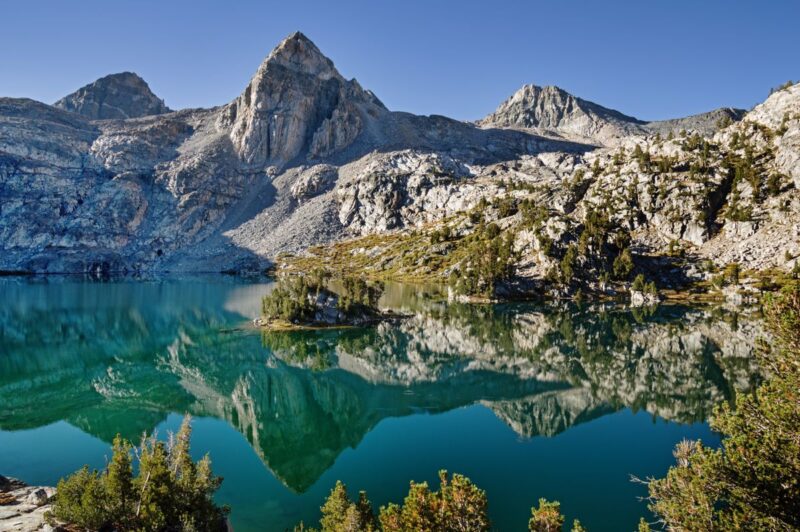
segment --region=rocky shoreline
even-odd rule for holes
[[[46,486],[29,486],[20,480],[0,475],[0,530],[12,532],[31,532],[35,531],[52,532],[65,530],[61,527],[49,525],[46,521],[45,516],[51,509],[51,501],[55,493],[55,488]]]

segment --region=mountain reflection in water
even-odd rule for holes
[[[716,310],[664,305],[654,312],[603,305],[581,307],[524,304],[475,306],[437,302],[408,287],[390,286],[383,303],[412,315],[406,320],[365,329],[262,333],[245,328],[269,285],[200,280],[104,283],[0,280],[4,304],[0,309],[0,428],[5,431],[39,427],[63,420],[109,443],[117,433],[134,440],[175,412],[221,418],[242,433],[268,469],[290,489],[302,493],[326,471],[346,448],[355,447],[380,420],[420,412],[440,412],[479,402],[522,437],[551,436],[619,409],[643,410],[663,419],[686,423],[705,420],[714,405],[753,385],[756,374],[751,354],[760,331],[759,321]]]

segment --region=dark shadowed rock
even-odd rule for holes
[[[129,72],[108,75],[85,86],[57,101],[54,106],[62,109],[80,114],[91,119],[126,119],[167,113],[171,110],[150,89],[147,83],[135,73]]]

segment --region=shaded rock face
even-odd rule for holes
[[[671,132],[677,134],[680,130],[695,131],[705,135],[712,135],[719,130],[721,125],[732,122],[737,122],[741,120],[747,112],[745,110],[725,107],[717,109],[709,112],[676,119],[648,122],[645,126],[648,131],[652,133],[656,133],[666,136]]]
[[[241,96],[225,108],[222,119],[223,123],[231,126],[230,138],[238,154],[246,164],[282,166],[305,152],[311,159],[326,156],[349,145],[361,131],[363,122],[361,116],[362,109],[383,110],[383,106],[354,81],[346,81],[335,68],[331,60],[324,56],[308,38],[297,32],[282,42],[265,60]]]
[[[129,72],[124,72],[103,77],[90,84],[85,86],[57,101],[54,106],[64,110],[74,112],[93,120],[114,119],[126,119],[167,113],[171,110],[150,89],[147,83],[135,73]]]

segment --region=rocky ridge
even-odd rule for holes
[[[797,275],[800,252],[800,198],[797,185],[800,117],[800,84],[775,93],[739,121],[726,120],[712,136],[686,130],[638,134],[620,138],[616,145],[581,153],[541,153],[488,165],[472,164],[460,169],[454,160],[434,171],[432,154],[387,153],[379,170],[362,174],[357,182],[340,184],[340,218],[361,238],[312,251],[310,260],[323,260],[351,273],[361,271],[373,276],[444,279],[474,274],[477,284],[486,287],[485,271],[506,283],[524,280],[527,291],[553,288],[563,294],[581,286],[597,293],[616,294],[639,273],[662,288],[675,288],[703,282],[733,298],[771,281],[759,281],[757,272],[774,271],[776,276]],[[494,254],[494,264],[481,263],[475,256],[488,251]],[[756,276],[742,285],[737,273],[747,271]],[[286,266],[300,266],[301,259]]]
[[[53,106],[61,109],[79,114],[93,120],[114,119],[127,119],[160,114],[169,113],[170,109],[151,90],[148,84],[136,74],[131,72],[124,72],[103,77],[90,84],[85,86],[55,102]]]
[[[341,241],[350,257],[343,265],[366,264],[372,272],[441,278],[474,268],[464,259],[489,244],[504,254],[492,224],[513,248],[510,270],[527,284],[552,284],[567,256],[581,276],[598,279],[619,260],[631,263],[620,283],[641,272],[665,285],[711,280],[728,263],[738,263],[743,270],[793,269],[797,262],[800,227],[798,199],[800,90],[797,85],[779,91],[746,115],[729,108],[674,121],[644,122],[549,87],[526,86],[477,125],[437,116],[418,116],[388,110],[371,92],[343,76],[307,37],[295,32],[271,51],[240,96],[222,107],[168,112],[160,107],[136,118],[104,120],[94,111],[82,114],[23,99],[0,98],[0,270],[37,272],[243,271],[263,268],[284,252],[305,254],[314,245],[327,245],[329,250],[309,257],[326,258]],[[82,99],[97,103],[103,91],[92,89]]]
[[[649,122],[640,120],[575,96],[556,86],[538,86],[530,84],[525,85],[505,101],[493,112],[477,123],[483,127],[518,128],[537,131],[543,134],[555,135],[600,145],[616,145],[621,139],[634,135],[660,134],[665,135],[683,130],[689,130],[710,136],[719,129],[720,125],[741,120],[745,113],[743,109],[721,108],[709,112],[682,118]]]

